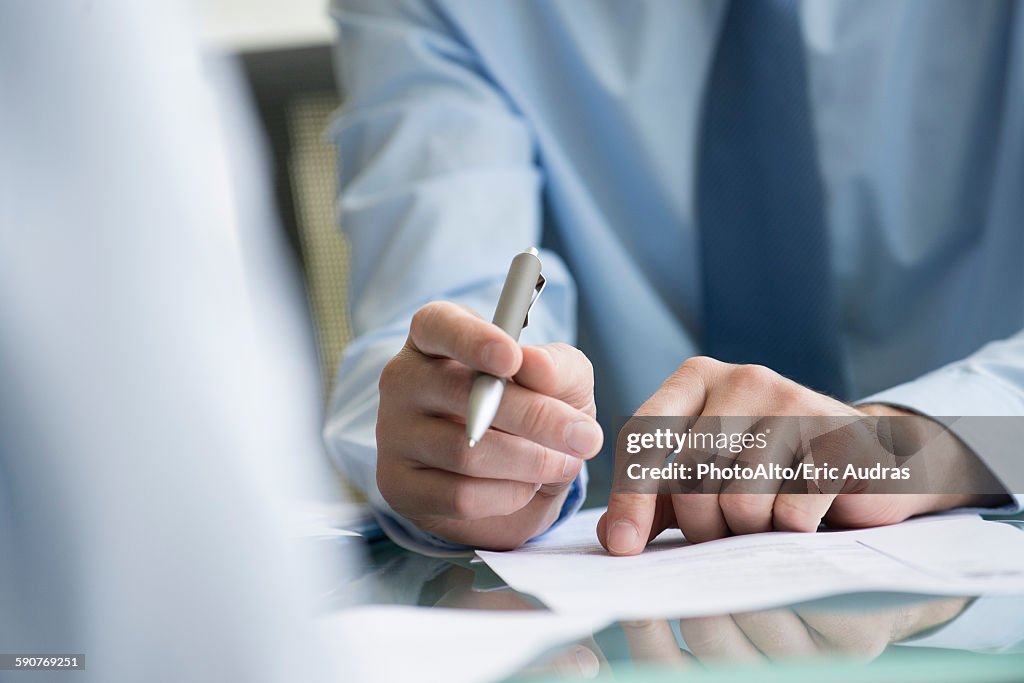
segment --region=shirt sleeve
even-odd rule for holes
[[[1024,461],[1020,449],[1024,433],[1024,419],[995,421],[999,418],[1024,416],[1024,330],[1009,338],[988,344],[967,358],[942,367],[917,379],[865,398],[859,403],[881,403],[905,408],[940,420],[981,458],[1015,500],[1013,504],[997,510],[987,509],[983,512],[1013,513],[1021,511],[1024,500],[1020,483],[1024,480]]]
[[[377,487],[375,429],[380,371],[404,343],[412,314],[426,302],[442,299],[461,303],[488,317],[493,310],[512,256],[528,247],[538,245],[541,237],[540,180],[531,132],[509,98],[493,82],[475,52],[459,39],[458,32],[432,4],[405,0],[336,0],[331,7],[338,34],[335,60],[345,103],[330,132],[339,152],[339,209],[341,225],[350,245],[350,305],[354,338],[341,359],[324,432],[328,448],[338,466],[369,499],[385,532],[399,544],[422,552],[459,554],[469,550],[422,531],[388,507]],[[575,342],[575,286],[563,262],[553,252],[541,251],[547,285],[522,336],[522,343]],[[585,473],[571,487],[560,520],[583,504]]]

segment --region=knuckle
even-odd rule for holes
[[[655,396],[663,392],[684,392],[688,386],[697,383],[701,383],[701,376],[695,371],[690,368],[680,367],[664,381]]]
[[[534,491],[531,486],[520,482],[515,482],[509,481],[507,485],[511,487],[509,494],[509,499],[510,503],[508,512],[510,513],[520,509],[529,503],[532,499],[534,495]]]
[[[523,409],[521,416],[522,426],[527,435],[535,435],[544,432],[549,422],[553,416],[551,405],[544,397],[538,396],[534,396],[526,404]]]
[[[555,466],[555,459],[551,451],[532,441],[527,441],[528,454],[525,459],[529,462],[526,472],[531,482],[540,483],[546,483],[554,477],[560,478],[561,468]]]
[[[765,510],[765,503],[764,498],[767,494],[732,493],[728,494],[722,494],[719,498],[722,510],[732,516],[739,519],[749,520],[753,519]]]
[[[667,378],[663,385],[666,390],[681,391],[689,387],[705,387],[705,377],[713,372],[714,368],[722,364],[718,361],[706,356],[695,356],[687,359]]]
[[[450,494],[451,498],[450,505],[452,516],[459,519],[473,519],[480,516],[480,508],[481,500],[477,488],[471,480],[456,482],[451,488]]]
[[[773,389],[775,401],[779,407],[779,412],[786,414],[799,415],[808,411],[802,408],[806,403],[807,389],[800,385],[791,381],[785,380],[778,383]]]
[[[820,519],[814,519],[812,514],[790,498],[781,497],[776,500],[773,510],[774,526],[779,529],[802,531],[813,531],[819,525]]]
[[[450,306],[455,310],[466,313],[479,320],[484,320],[483,316],[476,310],[466,305],[452,302],[442,302]]]
[[[429,302],[415,312],[410,322],[410,333],[415,338],[420,338],[428,332],[437,316],[443,302]]]
[[[558,355],[565,356],[572,364],[577,365],[583,368],[592,370],[592,365],[590,360],[585,353],[575,346],[562,342],[554,342],[548,347]]]
[[[639,641],[644,642],[659,637],[662,631],[662,623],[658,620],[642,620],[638,621],[621,622],[621,626],[623,631],[631,636],[635,636]]]
[[[441,323],[445,316],[460,308],[451,302],[441,300],[427,303],[415,312],[410,322],[410,336],[414,339],[423,340],[435,334],[442,327]]]
[[[643,518],[655,504],[655,498],[645,493],[611,493],[607,514],[609,521],[624,518],[634,520]]]
[[[687,626],[683,635],[686,642],[694,653],[714,652],[722,650],[727,638],[725,629],[719,627],[712,618],[702,617],[687,620]]]
[[[684,369],[688,372],[694,372],[701,374],[712,370],[722,363],[708,356],[693,356],[686,359],[681,365],[679,369],[682,370]]]
[[[561,350],[561,354],[565,360],[558,363],[558,374],[561,387],[562,398],[572,405],[588,413],[592,411],[594,389],[594,368],[591,361],[583,351],[569,344],[557,343],[556,346]],[[596,413],[596,406],[592,412]]]
[[[763,365],[748,364],[735,367],[730,374],[730,384],[734,390],[743,393],[753,393],[762,391],[776,381],[778,375]]]

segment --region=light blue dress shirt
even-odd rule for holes
[[[356,336],[341,364],[324,435],[339,464],[380,510],[387,531],[404,543],[443,546],[391,512],[375,487],[377,379],[383,365],[402,346],[412,312],[431,299],[453,300],[490,315],[511,256],[540,242],[548,284],[523,342],[567,341],[581,346],[597,367],[597,410],[606,427],[635,410],[685,358],[701,353],[702,277],[694,203],[698,118],[725,0],[573,0],[335,0],[332,12],[338,28],[337,64],[346,103],[330,131],[340,150],[340,220],[352,246],[351,315]],[[1004,1],[821,0],[800,6],[814,124],[831,242],[830,268],[839,298],[844,362],[855,396],[900,405],[931,415],[1024,415],[1024,6]],[[608,458],[592,464],[592,477],[607,487]],[[577,482],[563,515],[579,507],[583,487]],[[978,448],[997,475],[1006,463]]]

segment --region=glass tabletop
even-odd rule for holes
[[[1024,681],[1024,596],[944,597],[898,593],[845,594],[761,611],[687,618],[615,622],[574,643],[557,643],[512,678],[523,679],[695,680],[818,681],[870,680],[875,681]],[[334,608],[360,603],[486,610],[547,610],[539,600],[509,588],[485,563],[470,559],[439,559],[416,554],[383,539],[363,546],[363,567],[356,579],[340,581],[326,591]]]

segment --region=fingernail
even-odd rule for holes
[[[574,479],[581,469],[582,467],[582,462],[580,459],[570,456],[565,456],[563,468],[562,479],[567,480]]]
[[[591,453],[599,447],[602,437],[602,433],[600,428],[596,423],[584,420],[579,420],[569,424],[565,429],[564,438],[566,443],[573,451],[582,455]]]
[[[503,375],[509,372],[514,361],[514,354],[507,344],[499,342],[491,342],[485,346],[482,352],[483,369],[501,375]]]
[[[623,554],[632,551],[636,546],[639,540],[639,532],[635,524],[627,520],[619,520],[613,524],[609,531],[608,540],[609,549],[613,552]]]

